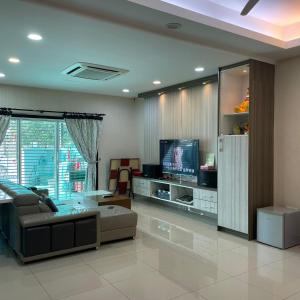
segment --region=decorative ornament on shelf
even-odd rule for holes
[[[235,125],[233,128],[233,134],[236,135],[245,135],[249,133],[249,124],[247,123],[243,123],[245,124]]]
[[[235,106],[234,111],[236,113],[244,113],[249,112],[250,97],[249,96],[249,87],[247,90],[246,97],[239,105]]]

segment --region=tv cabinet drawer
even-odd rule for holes
[[[193,191],[193,195],[194,199],[199,199],[211,202],[217,203],[217,192],[213,191],[206,190],[200,189],[194,189]]]
[[[198,199],[194,199],[194,208],[207,212],[214,213],[212,214],[217,214],[217,203],[216,203],[209,201],[202,200]]]
[[[146,179],[140,178],[133,178],[133,192],[136,194],[148,197],[150,197],[150,181]]]
[[[195,208],[204,211],[212,213],[217,214],[217,192],[215,191],[206,190],[202,189],[194,189],[193,191],[194,205]]]

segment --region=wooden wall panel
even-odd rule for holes
[[[250,65],[250,124],[249,147],[249,239],[254,239],[256,236],[256,212],[257,208],[273,205],[273,168],[274,160],[273,156],[274,130],[274,76],[275,70],[274,65],[251,60]]]
[[[217,96],[218,87],[216,83],[210,83],[208,84],[182,90],[177,92],[167,93],[160,96],[145,99],[144,104],[144,152],[143,163],[159,163],[159,139],[200,139],[201,162],[205,162],[205,153],[213,153],[217,156],[218,106],[218,94]]]

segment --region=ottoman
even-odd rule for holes
[[[97,209],[100,211],[100,242],[106,242],[110,241],[117,240],[134,237],[136,235],[137,217],[137,213],[127,208],[115,205],[104,205],[106,206],[101,206]]]

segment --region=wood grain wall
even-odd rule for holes
[[[200,139],[200,149],[202,156],[202,162],[205,158],[205,153],[210,152],[217,154],[217,116],[218,112],[217,83],[212,83],[205,85],[186,89],[181,91],[164,94],[160,96],[145,99],[144,108],[144,156],[143,161],[146,163],[159,163],[159,139]]]
[[[251,61],[250,66],[250,124],[249,147],[249,239],[254,239],[256,236],[256,212],[257,208],[273,205],[274,149],[274,79],[275,69],[274,65],[256,61]]]

